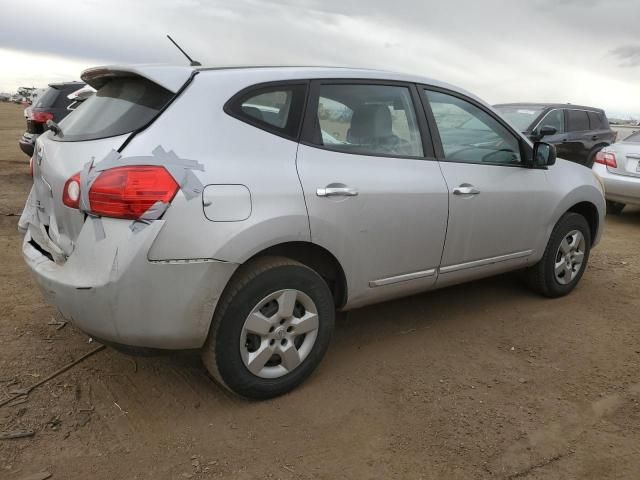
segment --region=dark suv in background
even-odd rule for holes
[[[542,140],[555,145],[558,157],[591,167],[594,162],[596,153],[602,148],[615,142],[616,134],[610,127],[605,113],[602,109],[568,104],[513,103],[496,105],[494,107],[500,115],[535,142]]]
[[[19,145],[22,151],[26,154],[31,157],[33,153],[36,138],[45,131],[47,120],[52,120],[57,123],[67,116],[71,111],[67,107],[75,101],[66,97],[86,85],[82,82],[75,81],[73,82],[55,83],[49,84],[48,89],[38,99],[29,111],[27,119],[27,129],[20,140]]]

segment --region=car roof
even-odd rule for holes
[[[493,107],[523,107],[548,109],[556,108],[575,109],[592,111],[600,113],[604,113],[604,110],[599,108],[573,104],[567,103],[550,103],[520,102],[515,103],[509,103],[497,104]]]
[[[84,82],[78,81],[71,81],[67,82],[61,82],[49,83],[48,86],[52,88],[59,89],[63,88],[72,87],[80,88],[85,85]]]
[[[422,76],[373,69],[327,66],[222,66],[200,67],[168,65],[149,64],[145,65],[114,65],[95,67],[85,70],[81,76],[82,80],[97,89],[105,77],[127,73],[143,76],[174,92],[178,91],[186,81],[195,72],[210,74],[221,73],[250,75],[256,83],[275,81],[303,79],[343,78],[399,81],[424,84],[443,88],[463,94],[476,100],[486,105],[486,103],[473,94],[451,84]]]
[[[201,72],[227,70],[240,70],[256,72],[265,76],[273,76],[279,79],[317,79],[332,78],[384,80],[410,82],[431,85],[462,93],[470,97],[477,98],[473,94],[449,83],[418,75],[388,71],[387,70],[363,68],[331,66],[221,66],[219,67],[200,67],[196,69]]]

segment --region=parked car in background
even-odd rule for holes
[[[79,328],[98,340],[115,346],[202,350],[203,364],[221,385],[245,397],[266,398],[286,393],[304,381],[321,361],[333,333],[335,309],[345,310],[523,268],[532,287],[544,296],[557,297],[571,293],[586,269],[591,248],[599,242],[606,208],[602,187],[590,170],[555,157],[555,148],[545,142],[532,143],[478,98],[453,86],[427,78],[369,70],[312,67],[204,68],[169,66],[112,66],[86,70],[81,78],[99,91],[59,124],[62,135],[50,130],[38,138],[33,161],[33,186],[18,226],[25,234],[22,255],[46,297]]]
[[[605,195],[607,203],[607,212],[613,214],[620,214],[626,205],[640,205],[640,132],[636,132],[624,140],[602,149],[596,156],[593,171],[601,178],[605,188]]]
[[[611,128],[604,111],[596,108],[567,104],[510,103],[495,105],[494,108],[517,129],[526,135],[533,141],[543,140],[552,144],[556,147],[558,157],[591,167],[594,162],[596,153],[606,146],[614,142],[616,138],[616,134]]]
[[[19,142],[20,149],[26,154],[31,157],[33,154],[35,142],[38,136],[45,131],[47,121],[52,120],[57,123],[67,116],[71,112],[67,108],[73,101],[66,96],[86,85],[82,82],[73,81],[75,82],[54,83],[50,84],[46,90],[26,112],[27,116],[27,128]]]

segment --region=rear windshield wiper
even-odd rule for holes
[[[62,130],[58,124],[52,120],[47,120],[46,125],[48,129],[52,131],[54,135],[61,137],[61,138],[64,137]]]

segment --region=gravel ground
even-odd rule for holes
[[[182,353],[150,358],[133,358],[106,348],[32,392],[23,403],[0,407],[0,433],[33,431],[31,438],[0,439],[0,479],[18,479],[46,469],[54,479],[197,479],[212,478],[353,479],[513,479],[637,479],[640,471],[640,298],[640,210],[629,210],[619,217],[609,218],[604,236],[579,287],[568,297],[550,301],[532,294],[512,276],[503,276],[353,311],[338,322],[334,342],[319,369],[301,388],[280,398],[264,402],[249,402],[229,396],[209,380],[195,353]],[[27,157],[18,150],[17,140],[25,125],[20,106],[0,103],[0,402],[12,389],[26,387],[95,347],[84,334],[62,321],[55,309],[44,303],[21,258],[17,221],[30,185]]]

